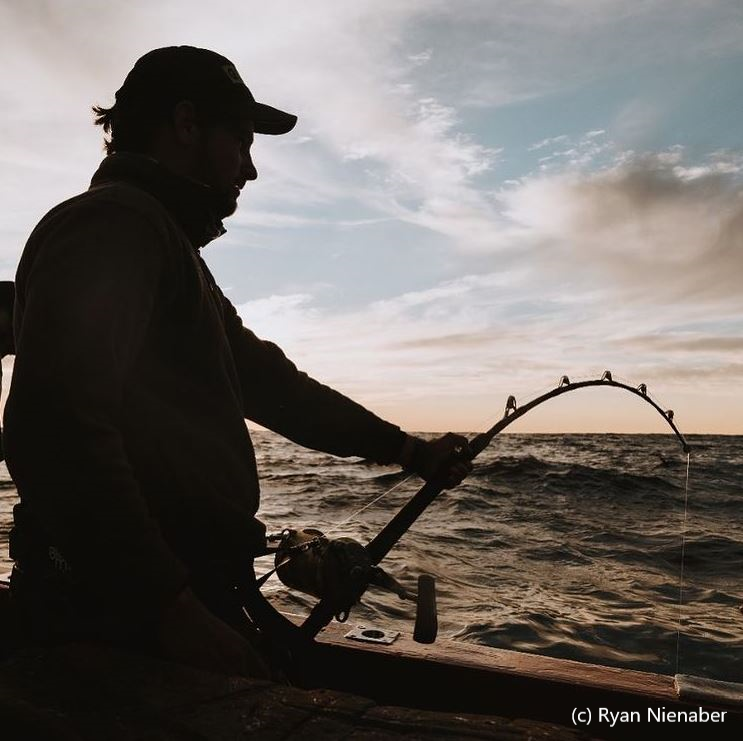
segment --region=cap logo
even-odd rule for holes
[[[225,73],[232,83],[237,84],[245,85],[238,72],[234,65],[228,64],[222,67]]]

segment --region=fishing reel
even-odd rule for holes
[[[433,643],[437,630],[435,583],[431,576],[420,576],[418,595],[410,592],[392,576],[373,562],[367,549],[355,540],[345,537],[330,539],[319,530],[311,528],[299,529],[286,528],[280,534],[268,537],[269,545],[273,542],[275,572],[284,585],[324,601],[332,608],[336,621],[345,622],[353,605],[359,602],[369,586],[375,586],[393,593],[402,599],[415,601],[417,605],[414,639],[422,643]]]

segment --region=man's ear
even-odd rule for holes
[[[197,119],[195,104],[188,100],[184,100],[177,103],[173,110],[172,119],[177,142],[183,146],[188,147],[195,143],[200,138],[201,132]]]

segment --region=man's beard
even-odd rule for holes
[[[234,214],[237,209],[237,200],[232,193],[224,193],[209,185],[211,193],[211,207],[215,216],[221,220]]]
[[[218,188],[212,184],[213,180],[207,147],[203,144],[199,156],[199,162],[195,178],[209,189],[209,203],[212,214],[220,220],[225,218],[234,214],[237,208],[237,199],[231,186],[227,191]]]

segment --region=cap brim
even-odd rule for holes
[[[252,106],[252,115],[255,133],[263,134],[278,135],[287,133],[293,129],[297,121],[296,116],[264,104],[255,102]]]

